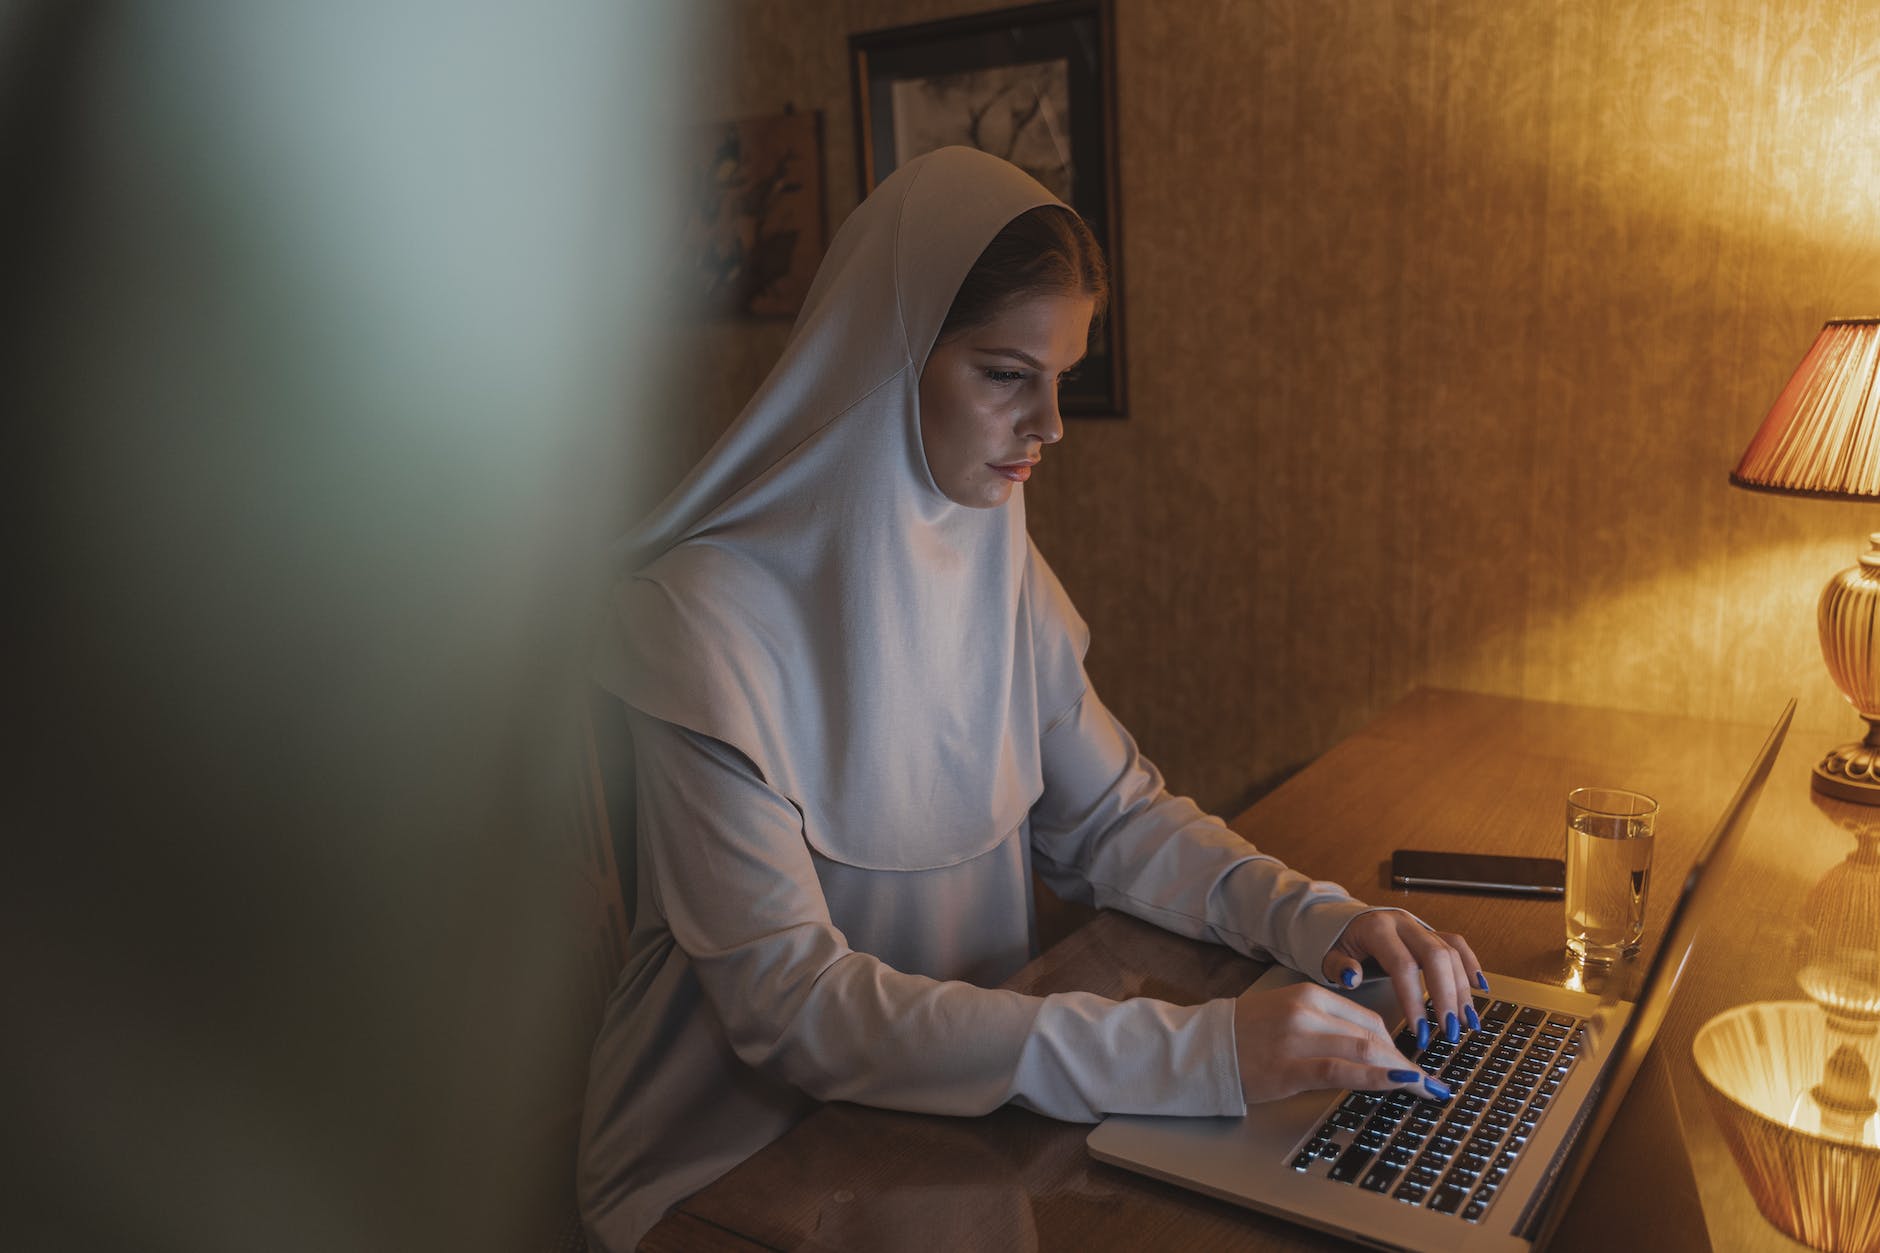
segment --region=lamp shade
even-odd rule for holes
[[[1735,485],[1758,490],[1845,499],[1880,498],[1880,318],[1838,319],[1826,323],[1749,443],[1730,479]]]

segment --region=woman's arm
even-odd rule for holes
[[[1453,1012],[1460,1027],[1473,1015],[1466,984],[1479,974],[1479,965],[1459,937],[1437,935],[1405,911],[1365,906],[1333,883],[1312,880],[1257,849],[1188,799],[1168,794],[1159,771],[1141,755],[1131,737],[1088,687],[1076,704],[1048,728],[1041,739],[1045,792],[1031,813],[1036,873],[1060,896],[1133,914],[1183,935],[1216,941],[1252,956],[1271,956],[1327,986],[1354,986],[1363,957],[1376,957],[1389,970],[1408,1021],[1422,1020],[1421,973],[1442,1022]]]

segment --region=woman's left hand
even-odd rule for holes
[[[1395,909],[1381,909],[1358,916],[1347,927],[1326,955],[1322,969],[1326,978],[1338,986],[1354,989],[1363,978],[1362,961],[1374,958],[1390,976],[1407,1022],[1417,1031],[1419,1050],[1427,1044],[1432,1030],[1423,1010],[1425,986],[1443,1038],[1455,1043],[1463,1026],[1476,1031],[1481,1024],[1471,1001],[1471,989],[1488,990],[1481,964],[1460,934],[1434,932],[1408,913]]]

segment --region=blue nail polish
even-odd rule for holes
[[[1426,1094],[1433,1099],[1446,1100],[1450,1098],[1451,1092],[1448,1086],[1435,1078],[1425,1077],[1423,1083]]]
[[[1465,1014],[1470,1027],[1471,1031],[1478,1031],[1482,1028],[1479,1016],[1473,1006],[1465,1006]]]
[[[1419,1051],[1426,1049],[1430,1041],[1431,1024],[1428,1019],[1419,1019],[1417,1026],[1417,1046]]]
[[[1348,990],[1357,986],[1359,978],[1357,970],[1353,968],[1348,968],[1341,974],[1341,982]]]
[[[1452,1044],[1459,1042],[1459,1021],[1455,1013],[1450,1012],[1445,1015],[1445,1040]]]
[[[1489,990],[1489,985],[1484,973],[1478,972],[1476,976],[1476,985],[1480,990],[1485,992]]]
[[[1391,1070],[1387,1072],[1389,1080],[1399,1083],[1417,1082],[1424,1077],[1421,1071],[1413,1070]]]

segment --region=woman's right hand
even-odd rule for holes
[[[1398,1051],[1381,1018],[1375,1012],[1315,984],[1301,983],[1275,989],[1248,990],[1236,999],[1234,1015],[1235,1038],[1244,1097],[1248,1103],[1278,1099],[1309,1090],[1347,1088],[1365,1090],[1412,1088],[1422,1095],[1445,1100],[1450,1094],[1445,1084],[1426,1075]]]

